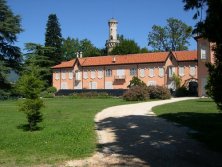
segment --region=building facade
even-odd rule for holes
[[[197,51],[177,51],[175,52],[165,52],[147,53],[143,53],[127,55],[119,55],[107,56],[93,57],[79,58],[64,62],[53,67],[53,86],[57,88],[57,90],[62,89],[127,89],[129,83],[133,76],[136,76],[148,85],[157,85],[164,86],[170,89],[175,90],[175,84],[172,78],[174,73],[182,78],[182,85],[189,86],[190,83],[197,82],[198,70],[198,64]]]

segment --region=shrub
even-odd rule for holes
[[[124,93],[123,98],[124,100],[131,101],[144,101],[148,99],[149,99],[149,95],[147,89],[147,87],[145,86],[140,86],[136,85],[138,86],[133,86],[128,90],[126,90],[128,91]]]
[[[101,93],[91,91],[90,92],[86,92],[76,93],[72,95],[72,97],[77,98],[110,98],[111,97],[108,93],[104,92],[99,92]]]
[[[170,99],[171,97],[170,91],[165,87],[159,86],[148,86],[148,87],[147,89],[151,100],[152,99]]]
[[[57,92],[57,89],[54,87],[48,87],[47,90],[48,93],[53,93],[53,94]]]
[[[46,91],[44,91],[40,93],[40,97],[47,98],[53,98],[55,96],[54,93],[50,93]]]
[[[143,81],[138,78],[139,77],[134,76],[130,82],[130,84],[126,87],[130,88],[134,86],[141,86],[146,87],[146,85]]]
[[[176,89],[175,96],[178,97],[184,97],[189,95],[189,92],[186,87],[182,86],[182,87]]]

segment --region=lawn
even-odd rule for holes
[[[43,164],[57,164],[66,160],[90,156],[96,149],[96,139],[94,119],[95,114],[105,108],[111,106],[124,104],[128,103],[120,99],[115,99],[111,98],[103,99],[81,99],[59,98],[52,99],[44,99],[45,107],[42,111],[44,115],[44,121],[40,125],[41,130],[32,132],[27,132],[20,128],[22,124],[26,123],[26,119],[24,114],[18,111],[18,101],[0,101],[0,166],[29,166]]]
[[[212,149],[217,151],[222,152],[222,114],[218,112],[217,108],[214,102],[210,99],[198,99],[196,100],[190,100],[184,101],[158,106],[153,108],[153,110],[158,116],[174,122],[176,122],[184,126],[190,127],[191,128],[196,131],[198,131],[198,133],[194,133],[190,134],[191,136],[200,141],[206,143],[207,146]]]

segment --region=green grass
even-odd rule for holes
[[[174,122],[176,122],[184,126],[185,126],[189,127],[198,132],[199,133],[195,133],[189,134],[193,137],[198,140],[205,143],[208,146],[212,149],[217,151],[222,152],[222,114],[218,111],[215,103],[210,99],[199,99],[197,100],[190,100],[184,101],[158,106],[153,108],[153,110],[158,116]]]
[[[18,101],[1,101],[0,104],[0,166],[30,166],[40,164],[57,164],[66,160],[90,156],[96,149],[96,139],[94,119],[95,114],[105,108],[111,106],[125,104],[130,102],[125,102],[121,99],[115,99],[111,98],[105,99],[81,99],[59,98],[52,99],[44,99],[45,107],[42,111],[44,115],[44,119],[40,126],[41,130],[32,132],[27,132],[18,127],[26,123],[26,119],[25,114],[18,112]]]

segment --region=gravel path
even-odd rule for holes
[[[105,109],[96,115],[95,120],[97,127],[98,143],[98,151],[92,157],[82,160],[73,160],[66,162],[65,166],[88,166],[93,167],[118,166],[143,167],[141,166],[154,167],[222,167],[222,155],[209,150],[205,146],[205,145],[190,138],[187,134],[194,132],[188,128],[179,126],[179,125],[154,116],[156,115],[150,110],[155,106],[159,105],[183,100],[192,99],[192,98],[173,98],[168,100],[148,102],[126,105],[112,107]],[[192,107],[191,105],[186,107]]]

